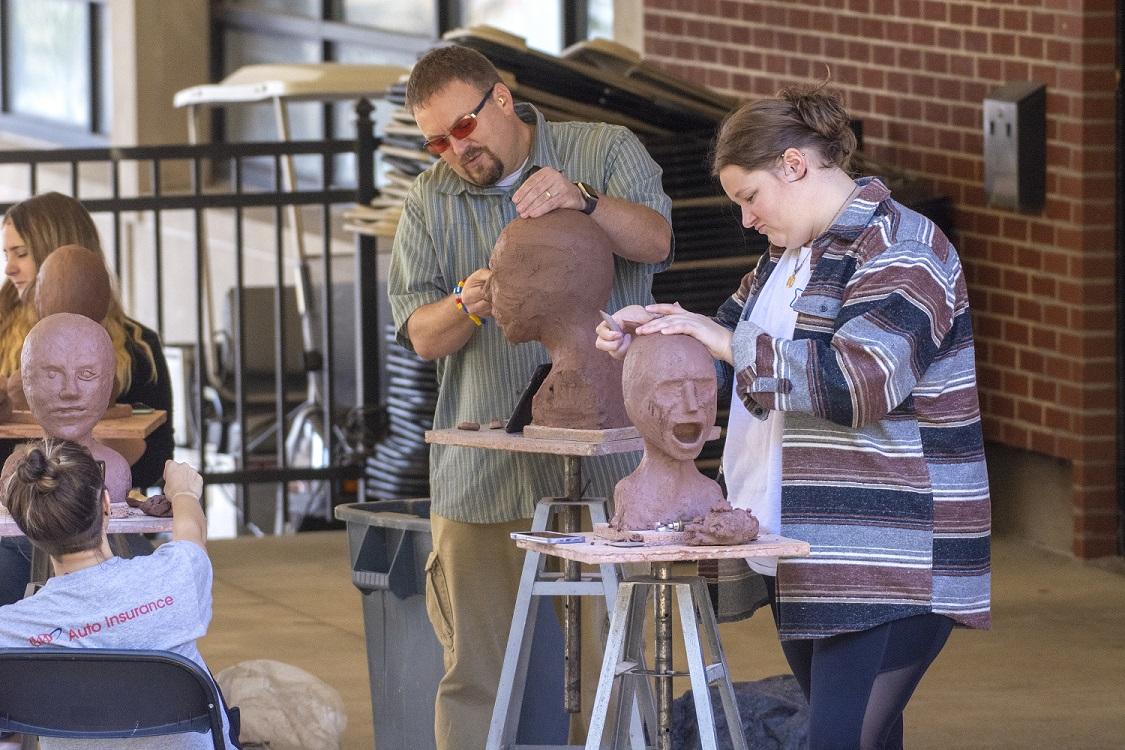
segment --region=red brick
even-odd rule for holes
[[[975,26],[985,28],[999,28],[1001,20],[1000,10],[992,7],[977,7],[975,10]]]
[[[1029,350],[1020,350],[1018,358],[1019,367],[1023,372],[1033,374],[1043,374],[1045,367],[1045,360],[1043,355],[1037,352]],[[1024,340],[1019,343],[1031,343],[1025,332]]]
[[[1014,31],[1022,32],[1027,30],[1029,25],[1029,13],[1025,10],[1004,10],[1002,15],[1003,19],[1002,22],[1003,28]]]
[[[949,51],[960,49],[962,45],[962,34],[959,29],[951,28],[941,27],[937,29],[937,45]]]
[[[1053,330],[1044,328],[1037,327],[1032,329],[1032,338],[1031,345],[1042,350],[1053,351],[1057,346],[1057,332]],[[1040,304],[1040,315],[1042,315],[1042,307]]]
[[[1054,407],[1046,406],[1043,410],[1043,422],[1046,427],[1057,430],[1066,431],[1070,431],[1070,416],[1069,412]]]
[[[948,9],[945,0],[926,0],[923,4],[923,17],[930,21],[946,22],[948,15]]]
[[[1017,323],[1016,320],[1006,320],[1003,324],[1003,339],[1010,344],[1027,345],[1033,340],[1030,336],[1030,330],[1025,323]],[[1023,367],[1024,363],[1023,356],[1019,356],[1019,367]]]
[[[1049,403],[1057,403],[1058,384],[1050,380],[1036,379],[1032,381],[1032,397],[1041,401]]]
[[[988,37],[986,33],[972,30],[967,30],[963,33],[964,41],[964,47],[966,51],[974,53],[984,53],[987,51]]]
[[[1021,35],[1018,39],[1018,46],[1017,44],[1018,53],[1021,57],[1036,58],[1042,58],[1044,47],[1044,41],[1039,38]]]
[[[1056,18],[1055,14],[1040,12],[1033,12],[1031,18],[1031,32],[1038,34],[1050,35],[1055,33],[1055,24]]]
[[[979,57],[976,61],[976,74],[981,78],[992,81],[998,81],[1002,80],[1003,72],[1003,65],[1002,61],[990,58]]]
[[[1015,51],[1015,36],[1009,33],[990,33],[990,42],[989,48],[991,53],[997,55],[1012,55]]]
[[[949,22],[954,25],[961,26],[966,26],[972,24],[973,8],[971,5],[964,3],[950,3],[948,7],[949,17]]]
[[[1055,433],[1046,433],[1038,431],[1029,431],[1029,448],[1034,451],[1052,456],[1057,456],[1057,443]]]
[[[1019,61],[1005,60],[1003,66],[1003,72],[1004,80],[1026,80],[1030,75],[1030,66],[1027,62]]]
[[[992,350],[992,363],[1003,367],[1015,367],[1016,351],[1015,347],[1000,343],[994,343],[991,348]]]
[[[1031,322],[1041,322],[1043,312],[1041,303],[1032,299],[1019,299],[1017,302],[1017,315],[1022,319]],[[1035,336],[1033,332],[1032,339],[1033,344]]]

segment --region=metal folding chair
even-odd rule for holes
[[[180,655],[165,651],[121,650],[41,647],[0,649],[0,730],[31,736],[79,739],[103,739],[158,736],[210,731],[215,750],[223,750],[234,745],[224,736],[222,719],[223,703],[217,684],[203,667]]]

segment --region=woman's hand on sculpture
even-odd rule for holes
[[[632,340],[632,333],[638,326],[654,319],[654,315],[648,312],[641,305],[630,305],[618,311],[611,316],[614,322],[614,327],[604,320],[595,329],[596,336],[595,345],[598,349],[606,352],[617,359],[623,359]]]
[[[636,333],[642,335],[659,333],[664,334],[685,334],[697,339],[705,346],[714,358],[733,364],[732,346],[732,333],[709,317],[686,311],[678,303],[648,305],[644,309],[657,317],[637,328]]]
[[[580,210],[585,206],[585,201],[578,187],[557,170],[551,167],[543,166],[527,177],[522,185],[514,192],[512,199],[521,218],[533,218],[542,216],[556,209],[565,208]]]
[[[466,278],[461,294],[461,299],[468,312],[482,318],[491,317],[492,312],[491,299],[488,289],[488,284],[492,272],[487,268],[481,268],[474,272]]]

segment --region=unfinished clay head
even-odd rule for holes
[[[613,244],[607,234],[588,216],[574,210],[557,210],[538,218],[513,220],[501,233],[494,247],[490,262],[491,276],[489,286],[493,316],[510,342],[517,343],[548,338],[555,330],[573,325],[578,318],[597,318],[597,311],[607,305],[613,278]]]
[[[38,271],[35,289],[35,303],[40,319],[63,312],[83,315],[97,322],[101,322],[108,312],[112,297],[109,274],[101,257],[94,251],[81,246],[72,244],[59,247],[46,257]]]
[[[623,373],[623,385],[626,408],[629,416],[646,442],[646,452],[659,451],[676,460],[692,460],[698,456],[704,445],[707,431],[714,425],[716,409],[716,378],[713,360],[704,346],[694,338],[684,335],[651,335],[635,337],[626,355]]]
[[[614,244],[607,234],[587,215],[564,208],[537,218],[513,220],[502,232],[491,254],[489,292],[493,318],[511,343],[539,341],[549,350],[553,369],[534,398],[532,412],[534,425],[594,429],[626,426],[627,421],[620,391],[620,364],[594,347],[594,330],[609,299],[614,275]]]
[[[716,407],[716,380],[712,358],[704,346],[690,336],[654,334],[635,337],[626,354],[623,376],[627,413],[645,441],[645,453],[636,470],[617,484],[614,495],[615,509],[613,524],[617,529],[644,530],[676,521],[691,521],[704,515],[724,497],[717,483],[699,473],[694,464],[714,423]]]
[[[21,370],[24,392],[32,414],[48,436],[66,439],[85,445],[97,459],[106,462],[106,484],[113,502],[123,502],[131,481],[129,466],[119,454],[94,440],[93,428],[102,417],[110,401],[114,383],[115,355],[109,335],[101,325],[84,316],[71,313],[59,313],[43,319],[34,326],[25,339],[21,355]]]
[[[115,364],[114,350],[109,335],[101,325],[84,316],[62,312],[45,318],[35,325],[25,339],[21,360],[23,388],[32,413],[48,435],[83,443],[89,440],[93,428],[108,406],[112,389]]]

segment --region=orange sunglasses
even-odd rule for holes
[[[451,144],[450,138],[464,139],[471,135],[478,123],[477,116],[492,96],[495,85],[488,90],[477,106],[470,112],[459,118],[446,135],[436,136],[427,140],[424,144],[425,150],[434,155],[439,155],[447,150]]]

